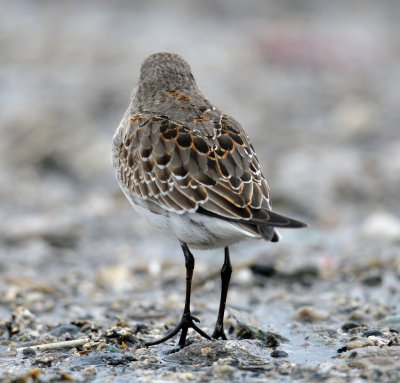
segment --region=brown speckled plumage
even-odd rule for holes
[[[134,202],[156,211],[153,204],[168,212],[182,214],[188,212],[196,212],[235,222],[264,237],[262,229],[266,226],[289,227],[304,226],[299,222],[282,216],[270,211],[270,196],[266,180],[261,170],[255,151],[242,127],[233,118],[214,107],[203,96],[197,86],[187,63],[176,54],[156,54],[147,59],[142,66],[139,88],[133,100],[128,114],[121,125],[115,156],[115,163],[118,178],[124,186]],[[267,239],[278,239],[269,231]]]

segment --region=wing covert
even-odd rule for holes
[[[195,212],[201,205],[201,209],[230,220],[251,221],[255,215],[255,210],[270,210],[268,186],[260,168],[254,149],[236,121],[223,114],[218,120],[212,121],[214,128],[210,129],[210,120],[205,118],[195,119],[191,125],[174,122],[163,116],[136,115],[127,121],[129,125],[123,138],[118,160],[121,173],[121,182],[137,204],[144,200],[150,200],[167,211],[179,213]],[[207,129],[203,129],[202,124],[207,124]]]

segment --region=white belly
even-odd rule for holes
[[[181,242],[185,243],[190,247],[200,249],[207,249],[223,247],[231,245],[247,238],[260,238],[259,236],[252,234],[229,222],[216,218],[196,213],[187,213],[183,214],[169,213],[166,215],[154,214],[145,208],[133,203],[135,209],[151,224],[168,235],[172,236]]]

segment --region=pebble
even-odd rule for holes
[[[92,366],[87,367],[82,370],[82,374],[85,375],[96,375],[98,371],[97,372],[97,367],[94,365],[90,365]]]
[[[213,373],[214,374],[223,379],[229,379],[233,378],[234,374],[237,370],[235,367],[227,365],[219,365],[218,363],[214,363],[212,367]]]
[[[368,317],[365,312],[359,309],[356,309],[350,314],[348,319],[351,321],[360,322],[366,322],[368,318]]]
[[[276,350],[272,351],[270,355],[272,356],[270,357],[279,358],[283,358],[288,357],[288,353],[282,350]]]
[[[212,351],[211,347],[203,347],[205,348],[201,348],[201,354],[203,355],[207,355],[211,353]]]
[[[348,350],[352,350],[353,349],[366,347],[366,343],[364,341],[358,340],[354,340],[356,341],[352,341],[348,343],[347,343],[346,347]]]
[[[356,322],[346,322],[346,323],[342,325],[342,330],[347,332],[352,329],[360,327],[360,324]]]
[[[367,345],[370,346],[383,346],[387,344],[384,340],[376,336],[368,336],[367,341]]]
[[[370,237],[379,239],[383,239],[394,242],[400,242],[400,220],[395,216],[387,212],[375,212],[366,219],[361,228],[363,235]]]
[[[25,357],[31,357],[36,356],[36,352],[31,348],[26,348],[24,349],[23,349],[22,353],[24,356]]]
[[[321,311],[315,309],[311,307],[302,307],[297,310],[297,312],[293,315],[293,319],[305,322],[322,321],[327,319],[328,318],[327,314]]]
[[[382,285],[382,275],[378,274],[376,275],[369,275],[364,278],[363,278],[362,282],[364,285],[373,287],[377,286]]]
[[[382,331],[374,329],[370,330],[368,330],[364,332],[363,331],[363,335],[367,337],[374,336],[381,336],[379,337],[383,336],[383,335]]]
[[[270,277],[276,274],[276,270],[273,264],[257,264],[257,263],[250,266],[250,270],[254,273],[253,274],[262,276],[266,277]]]

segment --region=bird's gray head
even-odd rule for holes
[[[179,90],[198,91],[198,88],[193,76],[189,65],[183,58],[176,54],[170,53],[156,53],[147,58],[142,65],[138,89],[136,96],[137,99],[141,100],[155,96],[158,91],[170,91]]]

